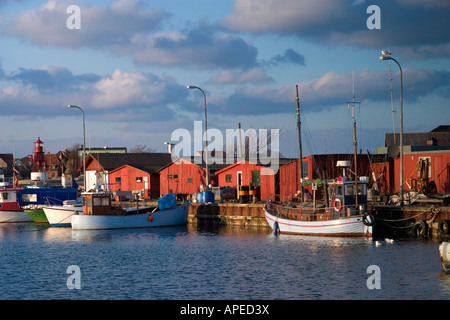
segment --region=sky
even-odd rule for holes
[[[44,152],[55,153],[83,142],[82,115],[79,109],[67,108],[69,104],[81,107],[85,115],[86,147],[127,147],[146,146],[157,152],[166,152],[165,142],[180,143],[181,139],[173,135],[179,129],[189,132],[194,140],[195,121],[204,121],[204,97],[201,91],[187,89],[188,85],[198,86],[205,92],[207,104],[207,127],[223,134],[208,136],[226,150],[230,142],[225,139],[227,129],[237,130],[239,123],[243,130],[276,130],[281,156],[298,157],[296,85],[298,84],[303,155],[353,152],[353,119],[355,120],[358,150],[373,152],[384,145],[385,133],[400,132],[400,71],[395,61],[379,61],[382,50],[389,50],[403,69],[403,132],[427,132],[440,125],[449,125],[450,65],[450,0],[393,0],[389,1],[339,0],[166,0],[67,1],[49,0],[0,0],[0,116],[1,122],[0,153],[12,153],[18,158],[32,154],[34,141],[39,137],[44,143]],[[355,118],[352,113],[353,92],[355,96]],[[380,10],[372,10],[371,4]]]

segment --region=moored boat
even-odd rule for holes
[[[188,202],[178,205],[174,202],[167,206],[167,201],[163,206],[160,202],[158,207],[138,207],[126,209],[112,206],[110,194],[104,193],[97,193],[87,193],[83,194],[83,210],[82,214],[74,215],[71,218],[72,229],[78,230],[114,229],[131,228],[160,227],[182,225],[187,224],[187,219],[189,206]],[[175,201],[175,196],[172,200]]]
[[[311,202],[307,201],[296,203],[292,202],[284,203],[277,201],[277,197],[271,196],[267,201],[265,207],[265,216],[268,223],[271,226],[275,233],[324,236],[372,236],[373,217],[365,211],[366,195],[366,180],[358,181],[358,206],[351,200],[355,198],[353,194],[354,181],[341,181],[330,182],[329,188],[333,204],[332,206],[326,206],[321,204],[315,205]]]
[[[299,166],[300,202],[281,203],[277,197],[269,196],[265,205],[265,216],[268,223],[273,229],[275,234],[281,233],[292,234],[326,236],[371,236],[374,223],[374,217],[366,212],[367,206],[367,177],[358,178],[356,159],[357,150],[356,135],[356,122],[354,116],[355,95],[353,93],[353,107],[354,159],[353,181],[347,180],[345,169],[350,167],[350,161],[338,161],[337,166],[344,168],[343,175],[329,184],[324,176],[325,188],[325,203],[316,205],[314,196],[314,202],[304,201],[304,193],[302,183],[303,176],[302,171],[302,159],[299,98],[298,93],[298,86],[296,86],[297,94],[297,120],[299,144]]]
[[[442,265],[443,267],[445,272],[450,272],[450,243],[448,242],[443,242],[439,245],[439,249]]]
[[[81,203],[74,200],[65,200],[62,205],[43,206],[43,209],[47,218],[48,222],[51,226],[71,226],[71,217],[75,214],[79,214],[83,212],[83,207]]]
[[[75,188],[41,186],[28,186],[18,191],[18,203],[33,220],[35,223],[42,224],[48,224],[49,222],[42,206],[49,206],[58,204],[61,205],[64,201],[69,200],[76,201],[77,195],[77,189]]]
[[[49,223],[44,211],[41,207],[32,207],[26,206],[28,207],[23,208],[25,212],[29,215],[34,222],[34,223],[39,224],[47,224]]]
[[[17,188],[4,188],[0,190],[0,223],[30,222],[34,222],[31,218],[19,205],[17,201]]]

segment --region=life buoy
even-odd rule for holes
[[[151,223],[153,221],[153,217],[154,216],[150,215],[149,214],[148,219]]]
[[[339,198],[335,198],[333,202],[333,206],[335,211],[337,212],[341,212],[340,211],[342,207],[342,203],[340,199]]]
[[[369,213],[365,213],[362,218],[362,221],[365,226],[371,226],[375,225],[375,219],[373,215]]]
[[[427,237],[428,233],[428,227],[427,223],[423,220],[418,220],[414,225],[414,233],[417,238],[423,238]]]
[[[438,225],[438,229],[440,233],[446,235],[450,233],[450,221],[448,220],[441,220]]]

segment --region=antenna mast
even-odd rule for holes
[[[301,135],[301,128],[300,115],[299,98],[298,89],[298,85],[296,85],[296,93],[297,113],[297,121],[298,133],[299,153],[299,174],[300,190],[301,200],[303,203],[304,197],[303,193],[302,180],[303,175],[302,170],[302,156]]]

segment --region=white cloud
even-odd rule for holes
[[[219,72],[213,76],[211,78],[209,82],[216,85],[227,84],[261,84],[271,82],[273,82],[273,79],[267,75],[265,71],[260,68],[254,68],[242,72],[225,70]]]
[[[4,28],[4,34],[23,38],[42,46],[67,47],[71,48],[84,47],[102,47],[107,45],[127,42],[133,34],[144,31],[155,30],[160,23],[171,15],[162,9],[148,9],[144,2],[135,0],[118,0],[109,7],[79,3],[81,20],[81,29],[71,30],[67,28],[66,22],[70,15],[66,13],[66,8],[74,3],[70,1],[50,0],[37,9],[31,9],[23,12],[14,20],[9,22]]]

